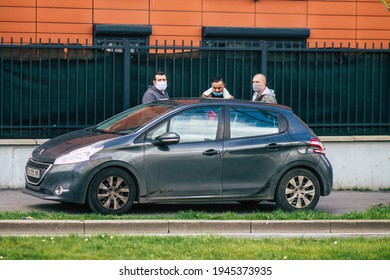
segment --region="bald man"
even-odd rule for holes
[[[273,103],[277,104],[277,99],[276,101],[274,90],[270,89],[266,86],[266,79],[265,75],[261,74],[256,74],[253,78],[253,89],[254,93],[252,97],[252,101],[255,101],[267,103]]]

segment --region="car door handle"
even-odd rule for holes
[[[281,147],[283,146],[281,144],[273,143],[272,143],[266,146],[266,148],[267,150],[272,151],[276,151]]]
[[[203,155],[213,155],[220,154],[220,151],[218,151],[220,150],[210,149],[205,151],[204,150]]]

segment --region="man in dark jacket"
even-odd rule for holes
[[[153,86],[150,86],[144,94],[142,99],[142,103],[145,103],[154,101],[162,99],[169,99],[169,95],[166,91],[167,85],[167,80],[166,75],[165,73],[160,71],[156,73],[154,78],[153,81]]]

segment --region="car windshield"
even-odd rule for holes
[[[127,134],[132,132],[148,123],[154,119],[174,109],[179,105],[171,103],[158,103],[160,104],[152,103],[147,103],[134,107],[119,114],[107,120],[96,126],[95,130],[96,130],[108,133],[112,133]]]

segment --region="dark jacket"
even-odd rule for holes
[[[163,92],[159,91],[155,86],[150,86],[144,94],[142,99],[142,103],[145,103],[154,101],[162,99],[169,99],[169,95],[168,95],[167,91]]]

